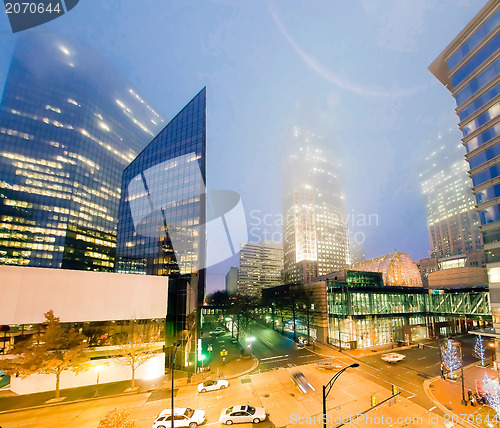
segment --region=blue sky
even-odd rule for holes
[[[374,257],[397,249],[408,253],[416,260],[427,256],[429,248],[424,207],[418,180],[419,168],[429,143],[451,128],[458,143],[460,136],[451,95],[427,70],[428,66],[486,2],[467,0],[355,0],[349,2],[325,0],[214,0],[162,1],[156,0],[101,2],[94,0],[81,0],[77,7],[63,17],[29,31],[35,32],[52,31],[71,36],[103,53],[169,121],[202,87],[207,86],[208,187],[240,192],[250,223],[266,215],[277,224],[259,227],[253,236],[280,232],[279,217],[281,210],[281,159],[293,121],[291,114],[294,104],[307,100],[310,115],[320,114],[329,118],[328,136],[341,152],[348,210],[354,220],[375,214],[378,222],[353,228],[362,233],[367,257]],[[0,88],[4,83],[16,35],[11,34],[6,15],[0,15]],[[234,258],[211,269],[209,290],[223,287],[223,279],[229,266],[238,262]]]

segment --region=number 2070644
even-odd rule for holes
[[[459,424],[463,422],[467,422],[476,424],[489,423],[495,423],[499,422],[498,415],[490,416],[489,414],[485,415],[477,414],[445,414],[444,417],[445,421],[449,421],[455,424]]]
[[[62,11],[61,6],[59,2],[45,4],[40,2],[10,2],[5,4],[7,14],[40,14],[51,13],[60,14]]]

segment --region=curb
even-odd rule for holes
[[[252,358],[254,361],[253,366],[249,369],[245,371],[229,377],[224,377],[224,379],[234,379],[245,375],[253,371],[257,368],[260,363],[258,359],[256,357],[252,356]]]
[[[430,390],[430,385],[437,380],[438,380],[442,377],[437,376],[431,379],[426,379],[423,384],[423,388],[425,393],[430,400],[445,414],[451,414],[457,417],[459,424],[468,428],[481,428],[480,426],[469,422],[465,420],[460,420],[456,414],[453,410],[448,409],[437,400],[436,400],[434,396]],[[464,369],[470,366],[472,366],[468,364]]]
[[[0,411],[0,415],[31,410],[41,409],[43,408],[59,406],[63,405],[79,403],[91,401],[95,401],[100,399],[120,397],[129,395],[133,395],[150,394],[155,391],[149,390],[144,391],[140,391],[133,393],[125,393],[110,395],[94,397],[69,401],[65,401],[57,403],[53,403],[40,405],[21,408]]]

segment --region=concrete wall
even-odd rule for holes
[[[52,309],[61,322],[73,322],[165,318],[167,311],[168,277],[82,271],[27,267],[0,266],[0,325],[9,324],[36,324],[44,321],[44,313]]]
[[[93,361],[88,370],[76,374],[70,371],[66,371],[61,374],[60,387],[62,389],[90,385],[96,385],[97,381],[97,377],[99,374],[99,384],[118,381],[131,380],[131,371],[130,366],[120,364],[118,358],[112,358],[101,360]],[[55,375],[33,375],[23,379],[11,377],[10,391],[20,395],[55,390],[56,379]],[[136,371],[136,379],[154,379],[164,375],[165,365],[165,353],[159,353],[149,360]]]

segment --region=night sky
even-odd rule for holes
[[[428,72],[427,67],[487,2],[469,0],[375,0],[333,1],[190,0],[180,1],[151,0],[102,2],[94,0],[81,0],[67,15],[29,31],[36,33],[50,31],[69,36],[100,51],[168,121],[203,87],[207,85],[207,187],[214,189],[228,189],[240,192],[247,216],[251,240],[266,237],[276,240],[281,237],[281,163],[292,126],[301,124],[291,114],[295,105],[306,101],[310,116],[320,115],[330,118],[326,135],[338,149],[342,162],[350,226],[363,239],[367,258],[396,250],[407,251],[415,261],[428,256],[429,247],[424,206],[418,179],[425,153],[440,134],[454,134],[458,143],[461,136],[451,94]],[[16,36],[11,32],[6,15],[0,15],[0,88],[4,85]],[[210,269],[208,290],[222,288],[228,267],[239,263],[236,257]]]

